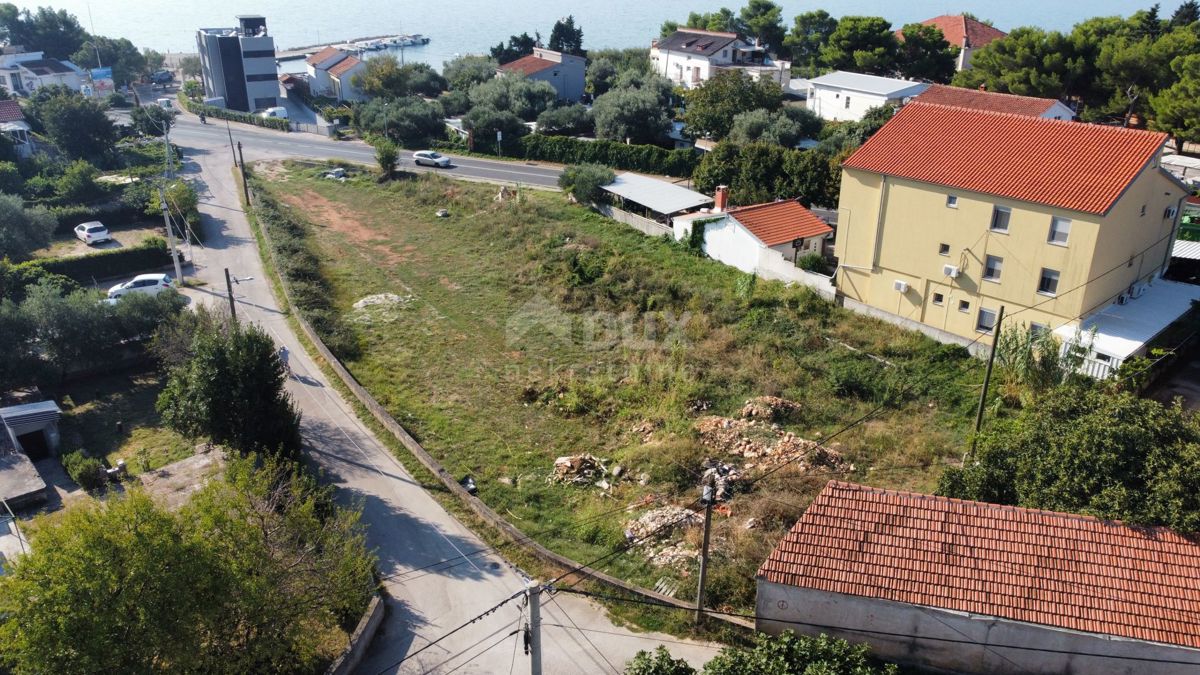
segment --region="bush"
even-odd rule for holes
[[[806,271],[812,272],[824,275],[829,275],[828,265],[824,257],[821,254],[813,252],[802,256],[797,262],[797,266]]]
[[[611,169],[605,166],[594,164],[568,165],[564,170],[558,181],[559,187],[568,192],[581,204],[586,204],[600,200],[603,195],[602,186],[607,185],[615,180],[615,176]]]
[[[23,263],[17,267],[34,266],[42,268],[45,272],[62,275],[80,283],[89,284],[95,280],[134,275],[161,268],[172,263],[166,243],[161,237],[149,237],[137,246],[133,247],[108,250],[81,256],[44,259]]]
[[[600,164],[617,169],[680,177],[691,175],[698,162],[697,156],[691,149],[669,150],[653,145],[629,145],[613,141],[583,141],[567,137],[559,137],[534,134],[520,139],[520,146],[526,158],[568,164]]]
[[[590,133],[595,127],[589,110],[579,103],[575,105],[552,108],[540,114],[537,120],[537,129],[538,133],[549,135],[577,135]]]
[[[250,124],[281,131],[290,131],[290,124],[288,120],[276,118],[265,118],[246,113],[208,105],[192,100],[181,92],[177,98],[181,106],[186,110],[195,114],[203,114],[209,117]]]
[[[102,206],[67,206],[50,208],[50,213],[56,220],[55,235],[64,236],[70,235],[75,227],[80,223],[98,220],[103,222],[107,225],[131,223],[143,219],[143,213],[140,207],[122,203]]]
[[[118,92],[113,92],[106,98],[107,104],[110,108],[125,108],[131,105],[124,95]]]
[[[105,486],[108,481],[107,474],[103,465],[98,459],[84,455],[81,451],[75,451],[61,457],[61,463],[71,479],[77,483],[85,490],[89,492],[96,492]]]

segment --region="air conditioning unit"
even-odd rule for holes
[[[1164,219],[1172,219],[1176,216],[1177,212],[1177,207],[1173,205],[1167,207],[1164,212]]]
[[[909,288],[908,282],[901,280],[895,280],[893,283],[893,288],[897,291],[901,293],[906,293]]]
[[[960,270],[958,266],[948,264],[943,266],[942,271],[944,277],[947,277],[953,279],[957,278],[960,274]]]
[[[1128,294],[1122,293],[1117,297],[1116,304],[1120,305],[1124,305],[1128,303],[1129,299],[1130,299]]]
[[[1139,283],[1131,286],[1130,289],[1129,294],[1133,299],[1140,298],[1145,293],[1148,288],[1149,284],[1145,283]]]

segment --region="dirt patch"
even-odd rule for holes
[[[277,182],[285,182],[289,179],[288,172],[281,161],[272,161],[270,162],[261,162],[255,163],[253,167],[255,175],[270,181]]]
[[[280,195],[284,202],[303,213],[316,224],[328,227],[349,237],[353,243],[369,249],[374,253],[379,255],[382,261],[393,265],[405,261],[405,257],[393,251],[390,246],[384,244],[382,236],[364,223],[366,216],[347,205],[335,202],[314,191],[309,190],[300,195]]]
[[[138,478],[148,493],[169,509],[174,510],[180,508],[190,497],[223,469],[224,461],[219,450],[208,450],[158,469],[140,474]]]
[[[448,290],[452,291],[456,291],[461,290],[462,287],[445,276],[439,277],[439,284]]]

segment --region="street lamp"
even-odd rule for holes
[[[230,274],[229,269],[226,267],[224,271],[226,280],[228,298],[230,309],[232,319],[236,322],[236,306],[233,291],[233,284],[240,284],[241,282],[254,280],[254,277],[239,278]]]

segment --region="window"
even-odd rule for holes
[[[940,306],[944,304],[944,295],[941,293],[934,293],[932,299],[932,304]]]
[[[1011,215],[1011,210],[1005,207],[998,207],[994,207],[990,228],[992,231],[997,232],[1007,233],[1009,228],[1009,223]]]
[[[1033,322],[1030,325],[1029,329],[1031,337],[1036,338],[1048,332],[1049,330],[1049,325]]]
[[[1106,354],[1095,352],[1095,360],[1106,363],[1111,362],[1112,357]]]
[[[259,82],[276,80],[278,76],[273,73],[269,73],[265,74],[251,74],[246,76],[247,82]]]
[[[254,58],[269,58],[274,59],[276,55],[274,50],[248,50],[243,52],[243,58],[249,59]]]
[[[1048,239],[1049,243],[1060,245],[1066,245],[1068,240],[1071,224],[1070,219],[1058,217],[1052,217]]]
[[[983,280],[999,282],[1001,276],[1003,263],[1003,259],[997,256],[987,255],[985,261]]]
[[[851,100],[849,96],[847,96],[844,100],[844,106],[847,110],[850,106]]]
[[[981,332],[990,333],[994,329],[996,320],[996,313],[992,310],[984,308],[980,308],[977,323],[976,329]]]
[[[948,195],[946,199],[946,206],[949,208],[957,208],[958,200],[957,195]]]
[[[939,255],[948,256],[950,252],[950,245],[946,243],[939,243]]]
[[[958,308],[960,312],[968,312],[970,309],[970,305],[969,301],[965,300],[960,300]]]
[[[1059,272],[1054,270],[1043,268],[1041,274],[1038,286],[1038,293],[1052,296],[1056,294],[1060,276]]]

